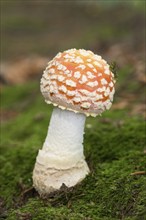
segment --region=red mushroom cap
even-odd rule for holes
[[[102,113],[105,110],[110,108],[112,104],[114,92],[115,92],[114,86],[115,82],[114,75],[110,70],[110,68],[106,61],[100,56],[96,55],[92,52],[88,50],[81,49],[77,50],[73,48],[62,53],[58,53],[53,60],[50,61],[42,77],[41,82],[41,91],[47,103],[51,103],[55,106],[57,106],[63,109],[71,110],[71,111],[83,113],[87,115],[95,116]]]

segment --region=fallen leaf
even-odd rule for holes
[[[120,109],[118,110],[126,108],[128,105],[128,101],[127,100],[123,100],[123,101],[113,104],[112,108],[115,109]]]

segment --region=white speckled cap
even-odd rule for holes
[[[114,86],[115,82],[114,75],[110,70],[110,68],[106,61],[100,56],[96,55],[92,52],[88,50],[80,49],[71,49],[57,54],[48,64],[45,70],[41,80],[41,91],[45,99],[48,104],[52,104],[62,109],[65,109],[86,114],[88,116],[95,116],[110,108],[112,104],[114,92],[115,92]]]

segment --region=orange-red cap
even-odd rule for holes
[[[115,92],[114,87],[115,82],[114,78],[114,74],[110,70],[110,68],[106,61],[100,56],[96,55],[92,52],[88,50],[80,49],[71,49],[57,54],[54,59],[49,62],[47,67],[42,77],[41,82],[41,91],[47,103],[51,103],[55,106],[57,106],[63,109],[71,110],[71,111],[83,113],[87,115],[95,116],[102,113],[105,110],[110,108],[112,104],[114,92]]]

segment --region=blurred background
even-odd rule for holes
[[[124,1],[89,1],[44,1],[33,0],[28,1],[18,0],[8,1],[1,0],[1,58],[0,83],[2,90],[6,87],[11,86],[15,86],[21,84],[27,84],[36,79],[38,83],[47,62],[55,56],[57,52],[72,48],[82,48],[91,50],[97,54],[101,55],[110,63],[116,61],[118,69],[118,77],[116,91],[115,101],[113,105],[114,109],[127,109],[130,115],[141,115],[145,117],[145,86],[146,82],[145,73],[145,7],[145,1],[141,0],[134,1],[130,0]]]

